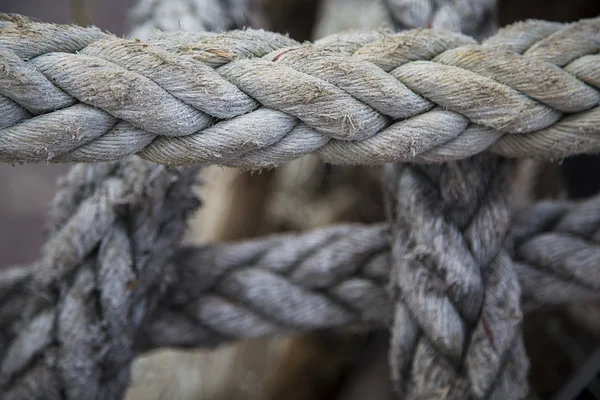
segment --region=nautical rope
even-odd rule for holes
[[[386,167],[385,179],[389,219],[392,231],[391,288],[395,311],[391,327],[390,362],[396,390],[408,399],[426,398],[444,393],[446,399],[488,398],[492,399],[523,398],[529,389],[526,380],[528,366],[521,335],[520,286],[512,263],[502,246],[510,222],[511,164],[487,153],[466,160],[422,168],[416,166],[397,164]]]
[[[600,18],[568,24],[528,21],[509,26],[479,45],[471,38],[460,34],[419,29],[392,34],[386,31],[350,32],[327,37],[311,45],[301,45],[284,36],[259,30],[232,31],[217,35],[188,35],[160,34],[146,42],[120,39],[89,29],[4,18],[0,23],[0,160],[4,162],[96,162],[120,159],[132,154],[166,165],[216,164],[254,168],[277,165],[312,152],[331,164],[372,164],[400,161],[428,163],[466,158],[487,150],[509,157],[542,157],[551,159],[600,150],[599,74]]]
[[[393,308],[387,285],[391,262],[389,224],[344,224],[298,233],[279,234],[235,243],[210,244],[197,247],[185,247],[177,251],[165,271],[164,280],[167,287],[164,297],[146,324],[140,327],[135,343],[138,350],[145,351],[161,347],[209,347],[229,341],[259,336],[298,333],[315,329],[340,328],[368,329],[388,326],[392,318]],[[544,201],[520,211],[515,217],[504,248],[513,260],[522,290],[523,309],[529,311],[543,307],[600,299],[600,276],[596,267],[600,261],[600,195],[582,202]],[[6,328],[14,325],[25,306],[27,297],[24,290],[36,272],[30,267],[15,267],[0,272],[0,296],[1,344],[7,343]]]
[[[198,204],[190,189],[196,178],[196,169],[170,170],[135,157],[118,163],[77,166],[71,171],[54,201],[48,240],[43,249],[41,259],[32,266],[29,282],[25,282],[24,270],[9,270],[7,277],[3,275],[0,316],[17,318],[14,325],[3,319],[0,331],[0,391],[3,399],[120,399],[129,383],[130,364],[135,354],[135,335],[155,308],[167,286],[164,276],[167,262],[176,249],[186,225],[186,219]]]
[[[385,180],[387,213],[392,229],[392,261],[390,280],[394,309],[389,356],[392,378],[397,393],[408,399],[443,397],[449,399],[481,399],[524,398],[528,392],[527,375],[529,364],[524,348],[521,327],[523,316],[520,306],[520,288],[513,264],[501,246],[509,226],[512,164],[491,154],[481,154],[467,159],[421,168],[415,165],[392,164],[387,166]],[[480,1],[474,0],[471,5],[449,0],[429,20],[434,28],[461,32],[461,28],[472,28],[474,34],[480,34],[485,25],[493,25],[496,18],[477,12]],[[490,10],[497,10],[492,0]]]
[[[209,345],[248,336],[298,332],[321,328],[364,328],[392,325],[391,370],[398,391],[412,399],[441,394],[449,398],[522,398],[526,392],[527,363],[520,333],[523,300],[534,305],[552,298],[553,303],[598,296],[600,280],[590,268],[598,262],[598,197],[582,204],[551,203],[538,206],[505,239],[510,223],[509,189],[510,163],[485,151],[505,156],[555,158],[599,150],[600,18],[564,25],[531,20],[508,27],[481,43],[461,34],[422,29],[393,34],[385,30],[341,33],[304,46],[284,36],[259,30],[191,34],[155,33],[146,41],[118,39],[97,29],[34,23],[24,18],[1,15],[0,20],[0,162],[122,161],[73,169],[53,204],[48,241],[37,264],[0,273],[0,391],[5,398],[120,398],[127,386],[131,359],[141,351],[168,345],[188,346]],[[190,192],[197,170],[170,170],[130,155],[169,165],[273,166],[311,152],[325,161],[340,164],[380,164],[405,160],[425,164],[457,159],[444,165],[388,165],[386,183],[389,226],[346,226],[231,245],[177,250],[187,215],[199,205]],[[434,6],[427,20],[452,29],[485,24],[486,6],[476,16],[457,13],[455,19],[443,19]]]

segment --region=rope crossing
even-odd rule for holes
[[[127,390],[131,360],[142,352],[165,346],[202,347],[244,338],[328,328],[367,329],[389,328],[392,334],[389,358],[396,392],[409,398],[490,399],[523,398],[529,389],[526,378],[528,366],[521,333],[523,313],[537,306],[600,298],[600,196],[581,203],[546,202],[511,217],[510,194],[512,163],[501,156],[555,158],[600,151],[600,18],[564,24],[532,20],[508,26],[480,43],[464,34],[420,28],[396,33],[386,30],[344,32],[305,45],[275,33],[250,29],[220,33],[153,33],[146,41],[121,39],[93,28],[38,23],[19,16],[0,15],[0,162],[86,162],[71,169],[51,207],[48,239],[36,264],[0,272],[0,394],[7,399],[118,399]],[[191,192],[198,170],[163,167],[215,164],[248,168],[273,167],[312,152],[332,164],[378,165],[399,162],[385,166],[384,184],[388,223],[370,226],[344,225],[232,244],[180,247],[187,218],[200,204]],[[493,29],[494,0],[481,0],[467,13],[462,0],[428,1],[424,10],[411,0],[387,0],[397,25],[463,30],[480,38]],[[229,26],[246,17],[244,0],[214,1],[224,15],[214,22]],[[157,12],[149,2],[138,14],[140,21]],[[224,4],[241,5],[226,20]]]
[[[97,162],[121,159],[132,154],[165,165],[200,165],[215,164],[252,168],[274,166],[313,152],[329,163],[369,165],[400,161],[430,163],[467,158],[487,150],[509,157],[541,157],[558,160],[568,155],[599,151],[599,75],[600,18],[569,24],[529,21],[509,26],[478,45],[475,40],[462,34],[419,29],[394,34],[385,30],[336,34],[304,46],[285,36],[259,30],[232,31],[219,34],[183,35],[159,34],[145,42],[115,38],[94,29],[32,22],[17,17],[0,20],[0,48],[3,67],[0,72],[0,160],[4,162]]]
[[[331,328],[371,329],[388,326],[392,318],[392,299],[388,293],[387,284],[391,263],[389,226],[349,224],[329,227],[301,233],[275,235],[233,244],[213,244],[200,247],[188,247],[178,250],[169,264],[161,266],[164,295],[153,311],[135,333],[135,353],[163,347],[211,347],[225,342],[269,335],[284,334]],[[596,267],[600,261],[600,195],[581,203],[541,202],[517,214],[508,237],[506,252],[511,254],[522,289],[522,302],[525,310],[533,310],[540,306],[557,305],[600,298],[600,276]],[[38,348],[21,356],[19,368],[7,367],[15,362],[8,354],[18,355],[22,344],[36,336],[36,326],[20,333],[21,340],[13,341],[31,293],[27,289],[36,275],[33,267],[17,267],[0,272],[0,318],[3,322],[0,332],[2,376],[5,381],[8,373],[14,374],[39,358]],[[106,174],[106,169],[97,175],[87,175],[87,185],[74,181],[86,178],[84,168],[76,167],[65,184],[80,188],[79,195],[89,191],[88,201],[80,197],[75,199],[60,194],[63,213],[53,216],[54,224],[75,226],[92,199],[96,200],[92,182]],[[109,292],[117,299],[131,299],[130,286],[122,283]],[[98,264],[86,265],[87,273],[100,274],[113,258]],[[130,282],[130,278],[118,279],[121,275],[130,276],[126,263],[118,263],[124,269],[113,280]],[[93,239],[85,247],[92,253],[79,255],[80,260],[93,255]],[[102,293],[102,281],[91,279],[88,283]]]

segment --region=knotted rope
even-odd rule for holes
[[[217,164],[252,168],[277,165],[311,152],[333,164],[380,164],[393,161],[438,162],[469,157],[485,150],[511,157],[543,157],[551,159],[598,150],[599,107],[598,52],[600,48],[600,18],[569,24],[530,21],[510,26],[477,46],[472,38],[458,34],[420,29],[393,34],[385,31],[339,33],[304,47],[284,36],[258,30],[237,31],[198,37],[162,34],[146,42],[120,40],[95,30],[11,20],[1,20],[0,37],[3,65],[0,74],[0,160],[7,162],[96,162],[120,159],[132,154],[166,165]]]

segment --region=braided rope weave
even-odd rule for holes
[[[532,20],[506,28],[481,44],[460,34],[427,30],[347,32],[305,46],[278,34],[253,30],[211,34],[156,34],[144,43],[115,38],[97,30],[35,23],[21,17],[0,17],[0,160],[4,162],[96,162],[122,159],[133,154],[166,165],[213,164],[247,167],[273,166],[314,151],[327,162],[342,164],[378,164],[396,161],[435,162],[468,159],[439,166],[388,166],[390,236],[387,227],[342,227],[302,234],[300,244],[284,237],[237,245],[181,251],[173,266],[166,262],[175,250],[186,216],[197,204],[189,193],[195,170],[171,172],[133,158],[118,163],[75,169],[54,205],[50,239],[35,270],[20,267],[1,275],[0,390],[6,398],[119,398],[125,390],[131,358],[140,351],[166,345],[199,346],[244,337],[330,327],[369,327],[392,323],[391,371],[398,391],[412,398],[443,395],[452,398],[520,398],[525,396],[527,363],[519,333],[521,282],[525,299],[544,302],[560,284],[560,301],[597,297],[598,285],[584,278],[597,256],[597,226],[563,203],[539,206],[533,224],[524,224],[511,233],[513,262],[502,245],[509,221],[507,171],[485,149],[504,156],[561,158],[566,155],[597,151],[600,18],[565,25]],[[391,272],[391,294],[381,286]],[[574,208],[598,211],[592,202]],[[574,248],[587,259],[568,258]],[[556,232],[539,234],[551,224]]]
[[[116,38],[95,30],[9,19],[0,20],[0,94],[0,160],[7,162],[96,162],[114,160],[133,154],[166,165],[218,164],[251,168],[277,165],[308,153],[317,153],[324,161],[336,164],[380,164],[393,161],[438,162],[469,157],[486,150],[509,157],[540,157],[554,159],[585,152],[596,152],[599,147],[599,78],[600,18],[569,24],[529,21],[509,26],[479,45],[471,38],[460,34],[419,29],[393,34],[386,31],[352,32],[329,36],[312,45],[301,45],[284,36],[259,30],[233,31],[217,35],[189,35],[160,34],[146,42]]]
[[[151,324],[145,329],[143,347],[150,349],[163,346],[211,346],[222,342],[252,337],[328,328],[349,327],[368,329],[378,325],[389,326],[393,308],[387,286],[391,262],[389,225],[383,224],[370,226],[350,224],[329,227],[301,233],[277,235],[231,244],[215,244],[181,249],[174,259],[175,276],[172,287]],[[542,307],[600,298],[600,278],[596,266],[599,260],[600,196],[581,203],[555,202],[541,202],[517,214],[505,249],[512,257],[522,290],[524,309],[533,310]],[[231,313],[233,309],[237,318],[216,318]],[[548,248],[556,249],[549,254]]]
[[[162,347],[210,347],[224,342],[252,337],[343,327],[366,329],[388,325],[392,317],[392,303],[386,287],[390,268],[390,232],[387,224],[368,225],[348,224],[312,230],[307,232],[276,235],[230,244],[212,244],[199,247],[185,247],[177,251],[165,275],[165,296],[145,325],[139,328],[136,345],[140,352]],[[524,309],[530,311],[538,308],[600,298],[600,275],[596,267],[600,259],[600,196],[578,203],[556,201],[539,203],[518,213],[514,219],[506,249],[513,259],[522,289]],[[15,267],[0,272],[0,317],[5,327],[16,324],[25,308],[23,293],[34,276],[33,267]],[[6,349],[7,337],[1,336],[2,349]],[[128,289],[124,285],[120,290],[126,294]]]
[[[54,200],[49,239],[42,250],[42,257],[32,267],[31,280],[25,284],[23,275],[9,271],[8,284],[3,283],[1,316],[15,318],[14,325],[3,319],[0,329],[0,391],[3,399],[97,399],[120,398],[129,382],[129,367],[135,352],[135,336],[149,314],[153,312],[167,284],[164,278],[168,262],[186,226],[186,219],[198,204],[189,187],[196,180],[197,170],[174,171],[133,158],[119,163],[93,165],[92,169],[81,164],[72,170]]]

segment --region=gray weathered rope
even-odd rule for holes
[[[522,399],[528,392],[526,379],[529,363],[525,354],[521,330],[520,288],[513,264],[503,249],[502,243],[508,229],[510,209],[510,163],[488,154],[481,154],[468,159],[426,168],[396,164],[386,166],[386,203],[392,231],[392,262],[390,280],[395,310],[392,325],[389,357],[393,382],[397,393],[408,399],[416,399],[441,396],[450,399],[511,398]],[[473,34],[481,35],[483,30],[492,31],[495,18],[484,13],[479,0],[467,2],[440,0],[441,8],[427,18],[434,28],[455,31],[471,28]],[[496,12],[495,2],[491,0],[488,11]]]
[[[247,167],[274,166],[308,153],[316,153],[325,161],[338,164],[379,164],[395,161],[437,162],[468,157],[486,150],[510,157],[543,157],[552,159],[600,149],[599,67],[600,18],[569,24],[529,21],[511,26],[477,46],[472,38],[458,34],[416,29],[395,34],[388,32],[352,32],[328,37],[312,45],[301,45],[284,36],[257,30],[234,31],[212,36],[200,35],[159,35],[145,43],[114,38],[91,29],[84,35],[70,27],[9,20],[0,21],[0,95],[0,160],[7,162],[94,162],[119,159],[135,153],[151,161],[170,165],[213,164]],[[69,45],[54,44],[59,36]]]
[[[410,399],[426,398],[442,392],[449,399],[488,398],[492,399],[523,398],[527,392],[526,378],[528,366],[521,335],[520,289],[512,261],[502,248],[510,217],[510,187],[511,177],[509,163],[486,153],[469,159],[426,168],[397,164],[386,168],[388,219],[392,225],[392,254],[391,283],[395,309],[391,332],[390,364],[397,391]]]
[[[9,271],[9,294],[21,296],[19,300],[11,300],[3,290],[1,312],[17,317],[11,307],[20,306],[21,322],[0,328],[0,391],[3,399],[116,399],[121,397],[129,382],[129,367],[135,352],[135,334],[155,308],[166,287],[164,276],[165,268],[186,226],[187,216],[197,207],[197,199],[191,195],[190,187],[198,173],[194,169],[177,171],[143,161],[136,157],[117,163],[74,167],[55,199],[51,217],[50,238],[43,249],[41,258],[33,267],[30,282],[24,282],[24,270]]]
[[[234,244],[221,244],[183,250],[174,258],[175,276],[171,292],[167,295],[152,323],[145,327],[140,345],[147,350],[163,346],[181,346],[186,347],[211,346],[222,342],[258,336],[295,333],[318,329],[345,327],[365,329],[390,326],[393,307],[386,288],[390,269],[390,234],[387,225],[362,226],[353,224],[330,227],[297,234],[278,235]],[[542,202],[519,213],[511,230],[508,251],[515,261],[516,271],[523,289],[523,301],[527,310],[549,305],[600,299],[600,276],[596,267],[600,259],[600,195],[581,203],[555,202]],[[578,253],[568,250],[575,242]],[[559,250],[549,254],[548,246]]]
[[[227,243],[185,248],[178,251],[164,278],[168,289],[157,310],[139,330],[135,343],[137,350],[150,350],[160,347],[205,347],[250,337],[296,333],[317,329],[336,328],[366,329],[388,327],[393,308],[387,289],[390,266],[390,232],[387,224],[367,225],[349,224],[327,227],[306,232],[275,235],[231,244]],[[513,222],[506,249],[512,256],[523,292],[524,310],[590,300],[600,300],[600,276],[597,267],[600,261],[600,195],[583,202],[574,203],[561,201],[541,202],[518,213]],[[32,268],[16,267],[0,273],[0,340],[5,340],[7,328],[12,326],[25,307],[25,289],[33,273]]]
[[[198,204],[191,190],[197,175],[197,169],[173,170],[150,164],[135,156],[116,163],[93,166],[78,166],[70,172],[50,211],[50,237],[44,248],[42,259],[35,266],[29,283],[23,274],[24,270],[12,271],[12,287],[22,290],[29,302],[14,303],[10,296],[2,299],[3,305],[11,306],[24,305],[25,314],[20,323],[0,328],[0,392],[3,398],[75,398],[117,399],[122,397],[129,383],[130,364],[136,353],[136,334],[157,305],[168,283],[165,277],[167,261],[177,248],[189,214]],[[55,90],[54,102],[68,107],[75,103],[70,95]],[[239,19],[234,13],[241,10],[242,0],[239,8],[224,10],[222,2],[214,2],[224,22],[226,15]],[[9,27],[27,25],[28,21],[16,18]],[[85,46],[76,41],[68,50],[72,52]],[[45,112],[31,103],[27,108],[34,113]],[[8,68],[16,60],[12,57],[6,59]],[[17,73],[16,80],[8,84],[23,83]],[[75,111],[73,118],[86,118]],[[158,80],[168,79],[163,73]],[[8,309],[10,316],[19,317]],[[45,323],[51,329],[43,329]]]

